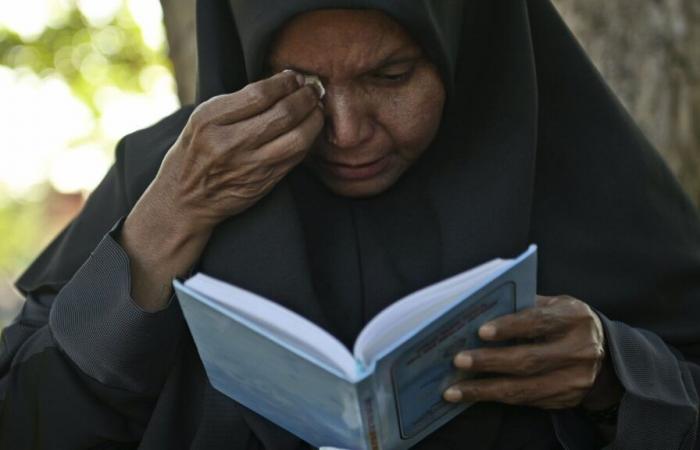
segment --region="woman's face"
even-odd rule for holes
[[[418,44],[411,38],[403,27],[382,12],[370,10],[334,10],[311,11],[295,17],[281,29],[269,54],[268,65],[274,71],[289,69],[319,76],[326,89],[324,102],[326,118],[325,128],[304,162],[330,190],[340,195],[352,197],[364,197],[380,193],[394,184],[401,175],[426,149],[433,139],[440,124],[445,97],[445,89],[436,67],[426,58]]]

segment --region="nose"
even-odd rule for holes
[[[374,132],[374,124],[370,112],[370,102],[360,92],[354,92],[350,87],[328,87],[324,102],[326,118],[325,132],[327,141],[335,147],[346,149],[360,146],[371,138]]]

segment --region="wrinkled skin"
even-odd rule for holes
[[[446,91],[436,68],[402,27],[381,12],[354,10],[324,10],[302,14],[285,25],[278,34],[267,61],[271,72],[294,69],[248,85],[238,92],[218,96],[199,105],[166,156],[157,175],[126,220],[120,239],[132,261],[132,296],[144,309],[153,311],[164,307],[170,295],[170,279],[186,271],[203,250],[213,228],[224,219],[241,213],[265,196],[293,167],[303,161],[330,190],[342,196],[364,197],[383,193],[425,152],[440,126]],[[484,340],[537,338],[536,342],[497,348],[461,352],[455,359],[455,366],[465,371],[497,373],[498,377],[462,381],[444,394],[447,401],[492,401],[557,409],[580,405],[603,406],[618,401],[619,393],[611,382],[599,382],[605,354],[604,336],[600,320],[584,302],[567,297],[541,298],[535,308],[497,319],[479,333]],[[357,165],[370,162],[384,157],[382,170],[362,178],[345,176],[327,162]],[[322,102],[313,86],[304,86],[299,73],[319,75],[327,91]]]
[[[581,405],[590,409],[602,409],[618,400],[619,390],[610,377],[599,377],[605,358],[604,334],[600,320],[590,307],[581,301],[568,296],[552,297],[537,296],[536,307],[498,318],[482,326],[479,331],[481,340],[493,342],[512,340],[522,340],[519,344],[504,347],[484,348],[459,352],[454,359],[454,366],[466,372],[490,373],[492,377],[461,381],[443,393],[446,400],[456,402],[490,401],[552,409],[572,408]],[[612,384],[606,387],[603,382]]]
[[[445,89],[437,68],[426,57],[421,48],[400,25],[381,12],[349,10],[321,10],[300,15],[286,24],[278,34],[269,54],[268,65],[273,72],[288,68],[319,76],[327,91],[325,99],[325,127],[305,162],[327,187],[339,195],[357,197],[377,194],[392,186],[401,175],[429,146],[439,126],[445,101]],[[366,179],[350,180],[337,176],[325,162],[359,165],[383,158],[388,157],[387,167],[377,175]]]

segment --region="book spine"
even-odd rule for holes
[[[374,375],[365,378],[357,385],[358,398],[365,437],[365,450],[381,450],[380,427],[378,416],[378,406],[376,400],[376,395],[374,391]]]

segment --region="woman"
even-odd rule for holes
[[[199,270],[274,299],[325,327],[349,345],[366,320],[400,296],[496,256],[515,255],[531,241],[540,245],[539,293],[558,297],[541,297],[533,310],[499,319],[479,331],[483,340],[534,339],[499,349],[456,354],[455,364],[464,370],[497,374],[489,379],[460,383],[444,393],[446,401],[478,401],[475,405],[420,443],[418,448],[519,449],[598,448],[610,441],[616,449],[698,448],[698,385],[700,378],[700,222],[673,178],[610,93],[547,0],[500,2],[415,1],[405,2],[306,0],[198,1],[199,103],[120,141],[115,164],[82,211],[16,283],[28,298],[19,319],[2,334],[0,448],[279,449],[306,448],[303,442],[210,387],[169,286],[172,277]],[[301,72],[321,76],[327,90],[325,97],[296,78]]]

